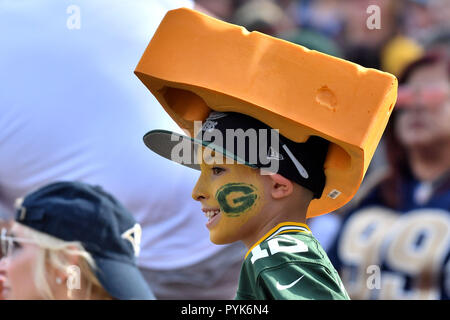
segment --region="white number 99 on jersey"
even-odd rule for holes
[[[343,228],[338,245],[338,254],[343,266],[339,272],[350,296],[354,299],[443,299],[442,294],[450,298],[450,266],[449,262],[450,240],[450,216],[447,211],[439,209],[419,209],[402,214],[380,207],[369,207],[353,213]],[[369,285],[367,280],[370,275],[367,270],[372,266],[377,266],[381,270],[380,277],[380,286],[375,288]]]

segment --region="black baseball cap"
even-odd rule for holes
[[[203,146],[214,150],[239,163],[258,169],[263,169],[279,174],[312,191],[315,198],[320,198],[324,188],[326,179],[324,171],[324,164],[328,150],[329,141],[317,136],[310,136],[307,141],[299,143],[293,141],[283,136],[278,132],[264,123],[250,116],[234,112],[219,112],[213,111],[199,128],[195,138],[184,136],[174,132],[163,130],[154,130],[147,133],[143,139],[147,147],[165,158],[200,171],[200,160],[196,158],[198,146]]]
[[[79,241],[87,252],[91,254],[96,264],[97,270],[93,270],[104,289],[114,298],[122,300],[143,300],[154,299],[153,295],[136,264],[136,256],[139,252],[141,229],[133,217],[115,198],[98,187],[79,182],[57,182],[45,186],[27,195],[17,209],[15,220],[21,224],[33,229],[65,241]]]

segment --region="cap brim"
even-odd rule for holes
[[[95,257],[95,261],[97,265],[96,275],[103,287],[113,298],[121,300],[155,300],[155,297],[152,292],[137,266],[132,265],[119,261]]]
[[[211,142],[193,138],[170,131],[164,130],[153,130],[144,135],[143,139],[146,146],[156,153],[165,158],[191,168],[198,170],[200,170],[200,167],[196,158],[197,158],[196,152],[197,152],[196,146],[203,146],[218,152],[240,164],[243,164],[255,168],[256,166],[247,162],[236,155],[227,151],[226,149]],[[184,150],[182,154],[180,153],[181,149]]]

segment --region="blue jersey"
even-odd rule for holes
[[[352,299],[450,299],[450,191],[448,187],[439,189],[423,201],[419,201],[421,184],[410,177],[402,183],[402,205],[396,211],[383,205],[379,187],[374,188],[370,194],[355,208],[346,214],[336,240],[328,253],[333,264],[340,274],[347,291]]]

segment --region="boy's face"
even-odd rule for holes
[[[259,214],[263,209],[266,201],[264,176],[260,175],[260,171],[241,164],[226,164],[225,158],[223,158],[222,164],[212,164],[206,159],[200,164],[201,170],[201,174],[193,190],[192,195],[193,199],[202,202],[202,210],[208,218],[207,227],[210,231],[210,238],[213,243],[220,244],[230,243],[241,240],[245,237],[245,232],[251,232],[251,227],[249,219]]]

